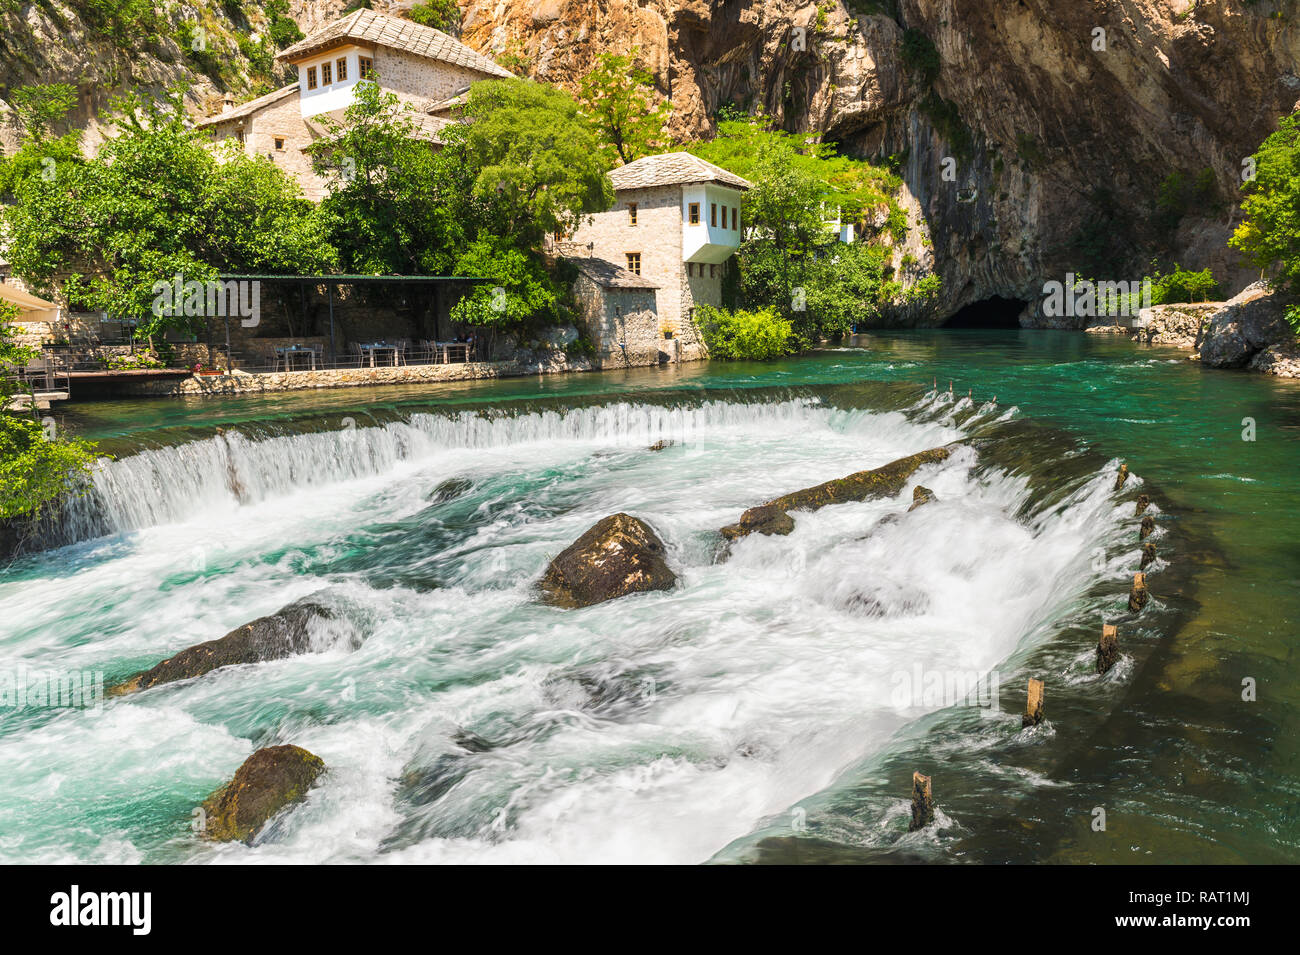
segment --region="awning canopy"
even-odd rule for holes
[[[51,311],[60,308],[57,304],[19,290],[12,286],[0,281],[0,299],[18,306],[23,311]]]

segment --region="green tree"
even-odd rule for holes
[[[628,55],[607,53],[600,56],[596,67],[581,80],[579,97],[583,114],[589,126],[601,143],[608,165],[625,164],[646,155],[661,151],[671,143],[665,128],[671,112],[671,103],[665,98],[656,99],[653,74],[636,60],[639,50],[634,46]]]
[[[721,360],[770,360],[793,352],[793,335],[791,323],[778,315],[771,308],[752,311],[719,309],[708,305],[696,306],[696,320],[708,349],[711,358]]]
[[[466,121],[442,130],[445,147],[438,155],[439,165],[446,171],[445,184],[451,191],[447,199],[472,238],[484,233],[508,239],[518,249],[539,250],[546,234],[572,234],[583,216],[609,208],[614,197],[595,138],[581,120],[576,102],[564,91],[526,79],[483,80],[471,86],[462,114]]]
[[[563,91],[527,80],[491,80],[472,85],[462,115],[469,121],[444,130],[445,148],[437,155],[438,181],[448,210],[463,238],[453,261],[455,274],[492,278],[496,285],[476,287],[452,312],[456,320],[497,329],[528,322],[553,323],[567,318],[562,283],[546,271],[540,251],[547,234],[572,234],[583,216],[608,208],[614,198],[594,137],[581,120],[576,102]]]
[[[80,130],[71,130],[59,137],[53,136],[53,130],[75,106],[77,101],[75,88],[68,84],[50,84],[24,87],[14,91],[12,98],[21,131],[19,149],[11,156],[0,156],[0,199],[12,201],[15,192],[22,183],[33,176],[53,177],[58,174],[60,164],[78,163],[83,161],[80,145]]]
[[[66,276],[63,289],[71,304],[116,315],[142,317],[141,334],[153,336],[167,327],[200,332],[193,319],[153,314],[154,283],[178,276],[204,283],[220,272],[314,272],[327,270],[335,260],[316,211],[300,194],[297,184],[262,157],[249,157],[232,144],[220,157],[205,145],[200,134],[185,128],[180,93],[161,105],[128,97],[117,103],[119,134],[106,142],[93,160],[60,168],[54,177],[32,177],[21,183],[1,221],[14,271],[43,289]]]
[[[419,135],[416,114],[410,104],[372,82],[357,83],[354,98],[339,121],[321,117],[327,134],[310,149],[315,170],[327,179],[328,192],[320,207],[322,219],[346,272],[358,274],[438,274],[450,269],[453,251],[463,233],[447,203],[447,165],[436,163],[434,144]]]
[[[1252,158],[1255,176],[1243,186],[1246,197],[1241,206],[1245,217],[1229,243],[1244,253],[1249,261],[1263,271],[1272,271],[1273,281],[1292,293],[1300,293],[1300,112],[1280,120],[1278,130],[1266,138]],[[1293,309],[1288,316],[1300,332],[1300,313]]]
[[[304,34],[293,19],[288,15],[289,9],[287,0],[269,0],[262,6],[268,18],[267,35],[277,50],[281,50],[304,38]]]
[[[449,33],[458,33],[461,20],[460,10],[456,0],[422,0],[407,11],[407,17],[414,22]]]
[[[35,351],[17,344],[10,323],[18,318],[18,309],[9,303],[0,301],[0,520],[37,516],[65,495],[76,490],[93,467],[95,456],[93,446],[51,429],[30,414],[10,410],[11,402],[20,391],[13,372],[36,356]]]

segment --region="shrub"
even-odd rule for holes
[[[729,311],[702,304],[696,308],[697,321],[712,358],[723,360],[770,360],[790,353],[792,329],[790,322],[777,316],[773,309]]]

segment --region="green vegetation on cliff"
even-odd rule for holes
[[[1300,293],[1300,113],[1294,113],[1280,121],[1278,130],[1265,139],[1251,160],[1254,174],[1243,187],[1246,197],[1241,207],[1246,219],[1237,229],[1231,240],[1232,245],[1243,252],[1250,262],[1271,276],[1280,287],[1294,293]],[[1288,312],[1288,319],[1300,332],[1300,309],[1293,307]]]

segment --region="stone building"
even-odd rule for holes
[[[612,208],[587,218],[572,236],[558,243],[559,251],[579,266],[582,276],[575,290],[580,312],[602,364],[644,364],[652,352],[662,360],[695,360],[705,354],[693,317],[697,304],[722,305],[722,281],[742,238],[741,199],[750,182],[687,152],[675,152],[645,157],[614,170],[609,174],[616,196]],[[641,301],[654,289],[653,320],[641,315]],[[631,302],[633,288],[638,292],[638,302]]]
[[[384,91],[396,94],[416,109],[410,116],[420,137],[437,145],[439,131],[453,121],[444,115],[430,115],[430,109],[457,100],[475,80],[513,77],[510,72],[441,31],[363,8],[331,23],[282,51],[276,59],[298,67],[298,82],[238,106],[228,99],[222,112],[197,122],[196,127],[209,130],[216,141],[235,139],[249,155],[265,155],[300,182],[307,197],[317,201],[325,194],[326,182],[313,171],[306,149],[325,134],[322,117],[341,118],[359,81],[371,77]]]

